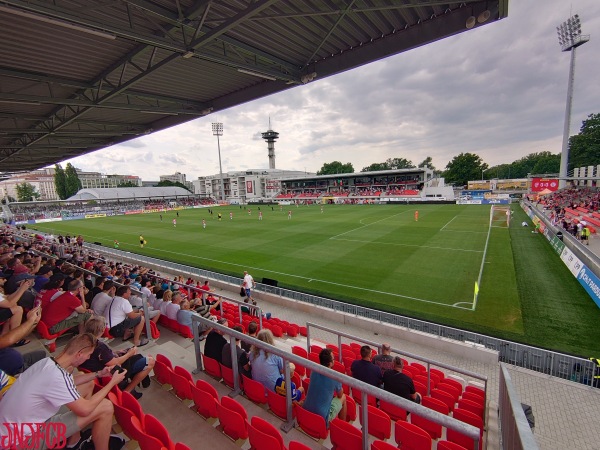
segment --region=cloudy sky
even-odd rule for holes
[[[579,13],[584,34],[592,34],[590,42],[578,48],[571,134],[578,133],[582,121],[591,113],[600,113],[600,85],[597,81],[600,70],[600,32],[600,4],[599,0],[510,0],[508,18],[342,74],[324,79],[199,119],[180,126],[71,160],[72,164],[84,170],[139,175],[144,180],[158,180],[160,174],[185,173],[188,180],[218,172],[217,142],[211,131],[211,122],[223,122],[225,131],[220,143],[224,171],[268,168],[267,146],[259,134],[267,130],[270,116],[272,128],[281,134],[275,148],[277,168],[315,172],[325,163],[336,160],[352,163],[357,172],[369,164],[395,157],[404,157],[417,164],[430,155],[436,168],[443,169],[452,157],[462,152],[477,153],[489,165],[511,162],[532,152],[549,151],[558,154],[561,150],[570,53],[560,52],[555,28],[573,14]]]

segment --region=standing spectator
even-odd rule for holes
[[[252,370],[252,378],[262,383],[264,387],[270,391],[274,391],[277,380],[283,372],[283,359],[279,356],[268,353],[269,352],[253,346],[250,355],[250,359]],[[257,339],[261,341],[274,346],[274,338],[272,332],[266,328],[257,333]]]
[[[252,298],[252,289],[255,288],[256,284],[252,276],[246,271],[244,271],[244,276],[243,281],[241,287],[243,287],[245,291],[246,295],[246,297],[245,302],[252,301],[252,305],[256,305],[256,301]]]
[[[391,345],[385,342],[382,346],[382,353],[375,356],[372,360],[373,364],[379,367],[383,376],[386,370],[392,370],[394,367],[393,357],[391,355]]]
[[[114,410],[111,402],[105,398],[112,388],[124,379],[125,373],[117,371],[103,388],[93,395],[93,379],[99,376],[110,376],[110,368],[105,368],[100,372],[72,376],[70,369],[78,366],[90,357],[96,345],[96,339],[88,333],[74,336],[67,344],[64,351],[55,358],[46,358],[36,363],[23,373],[5,394],[0,404],[0,423],[18,424],[19,428],[26,423],[56,422],[65,424],[66,430],[67,444],[83,449],[91,448],[92,443],[85,443],[81,447],[79,431],[92,424],[93,447],[97,450],[108,450]],[[64,405],[70,410],[64,413],[58,410]],[[24,426],[25,433],[31,433],[30,428]]]
[[[225,339],[220,331],[213,329],[207,334],[206,341],[204,347],[204,355],[208,357],[217,360],[220,364],[222,361],[222,351],[223,347],[227,344],[227,340]],[[223,325],[227,325],[227,319],[221,318],[217,323]]]
[[[83,330],[83,323],[90,318],[94,310],[88,310],[85,305],[84,290],[83,282],[79,280],[72,280],[68,287],[68,290],[54,300],[50,302],[42,312],[42,319],[49,329],[50,333],[55,334],[63,330],[72,328],[78,325],[80,334]]]
[[[379,387],[382,380],[382,376],[380,368],[372,363],[371,359],[372,351],[370,347],[365,345],[360,348],[361,359],[354,361],[351,366],[351,372],[353,377],[359,380],[377,387]]]
[[[110,335],[117,337],[122,337],[124,341],[127,340],[133,336],[135,346],[140,347],[148,344],[148,340],[141,337],[142,330],[144,325],[143,312],[138,311],[134,311],[129,299],[131,295],[131,289],[127,286],[120,286],[116,291],[115,296],[105,311],[104,317],[107,319]]]
[[[392,393],[404,398],[420,404],[421,402],[421,398],[420,394],[416,392],[412,379],[406,374],[402,373],[403,367],[403,360],[397,355],[394,359],[394,370],[388,370],[384,373],[383,378],[384,390]]]
[[[345,394],[343,393],[342,384],[339,382],[313,371],[311,375],[309,388],[305,400],[298,403],[307,410],[323,417],[328,428],[331,420],[337,417],[344,421],[346,420],[347,407]],[[319,355],[320,364],[325,367],[332,368],[334,364],[334,359],[331,350],[326,348],[321,351]]]

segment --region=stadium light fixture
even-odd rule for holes
[[[250,75],[268,80],[275,81],[278,79],[274,77],[269,75],[251,71],[250,70],[242,69],[237,69],[238,72]]]
[[[223,123],[212,123],[212,127],[213,135],[217,136],[218,146],[219,167],[220,173],[220,187],[221,199],[224,203],[225,199],[224,184],[220,148],[220,138],[223,134]]]
[[[583,35],[581,31],[581,22],[577,13],[566,21],[557,27],[558,40],[563,52],[571,52],[568,86],[564,125],[559,178],[559,189],[565,187],[567,174],[569,155],[569,141],[574,79],[575,70],[576,48],[589,41],[590,35]]]

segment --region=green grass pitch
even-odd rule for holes
[[[206,209],[180,210],[176,228],[171,224],[176,212],[163,213],[162,223],[158,213],[61,222],[35,225],[36,229],[58,233],[82,234],[88,241],[98,241],[109,247],[117,239],[121,249],[241,277],[243,270],[248,270],[258,282],[264,277],[276,279],[280,286],[324,296],[377,309],[424,319],[542,347],[587,356],[598,354],[600,343],[599,310],[552,250],[544,238],[518,226],[526,217],[517,205],[512,206],[515,216],[509,229],[500,220],[492,227],[485,262],[483,257],[489,226],[489,206],[463,205],[325,205],[322,213],[319,205],[274,207],[261,205],[263,220],[259,222],[257,206],[251,206],[252,215],[236,206],[214,208],[213,217]],[[483,273],[478,302],[474,304],[474,286],[483,263]],[[142,250],[139,245],[140,233],[148,243]],[[418,223],[414,216],[415,209],[419,210]],[[207,222],[206,230],[202,228],[202,218]]]

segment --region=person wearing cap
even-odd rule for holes
[[[36,292],[40,292],[45,284],[49,281],[49,279],[53,274],[52,268],[47,265],[40,268],[40,270],[36,273],[35,282],[33,288]]]

